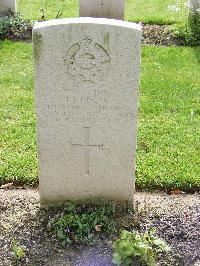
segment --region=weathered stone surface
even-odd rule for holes
[[[3,12],[1,11],[6,11],[8,9],[12,9],[10,10],[16,11],[16,0],[0,0],[0,11]]]
[[[194,13],[198,12],[198,10],[200,14],[200,0],[189,0],[188,2],[189,10]]]
[[[115,19],[124,20],[124,13],[125,5],[124,0],[79,0],[80,5],[79,14],[80,17],[91,17],[104,18],[108,18]]]
[[[37,113],[37,124],[39,155],[39,171],[41,206],[58,204],[66,200],[102,199],[123,202],[127,201],[132,202],[134,189],[135,160],[138,101],[138,92],[140,57],[141,35],[140,26],[132,23],[114,20],[89,18],[55,20],[36,23],[33,32],[33,36],[35,60],[35,86]]]

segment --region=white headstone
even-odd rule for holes
[[[14,11],[16,11],[16,0],[0,0],[0,11],[4,11],[8,9],[10,9]]]
[[[108,18],[115,19],[124,20],[124,11],[125,7],[124,0],[79,0],[79,16],[82,17],[91,17],[104,18]]]
[[[189,0],[188,2],[189,10],[193,12],[194,13],[198,12],[197,11],[198,9],[200,14],[200,0]]]
[[[135,167],[137,120],[138,113],[138,90],[140,61],[141,31],[140,26],[132,23],[108,19],[82,18],[55,20],[36,23],[33,32],[35,67],[35,84],[37,115],[37,125],[39,154],[39,171],[41,206],[58,204],[67,200],[102,199],[119,202],[133,202]]]

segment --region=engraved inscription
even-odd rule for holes
[[[79,42],[72,45],[67,51],[64,61],[67,67],[67,72],[70,77],[77,83],[87,82],[88,83],[96,83],[100,81],[105,78],[105,77],[109,71],[111,59],[108,53],[105,48],[99,44],[93,41],[89,37],[85,37],[84,39]]]
[[[89,131],[89,127],[84,127],[85,135],[85,143],[83,144],[75,144],[71,143],[71,145],[79,147],[84,147],[85,151],[85,175],[90,175],[90,157],[89,152],[90,154],[90,148],[93,147],[103,148],[103,144],[100,145],[90,144]]]
[[[70,96],[65,95],[64,102],[60,103],[56,103],[50,104],[46,103],[41,106],[39,113],[42,115],[44,124],[53,120],[64,124],[67,122],[75,122],[87,124],[87,126],[93,126],[94,124],[103,122],[106,123],[129,123],[129,124],[134,122],[135,117],[132,111],[132,107],[126,106],[121,100],[113,102],[113,98],[108,96],[104,95],[98,97],[92,96]]]

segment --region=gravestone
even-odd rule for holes
[[[199,12],[200,14],[200,0],[189,0],[188,3],[189,8],[190,12],[195,13]]]
[[[124,4],[125,6],[124,0],[79,0],[79,16],[82,17],[91,17],[104,18],[108,18],[115,19],[124,20],[124,8],[125,10]]]
[[[36,23],[33,32],[35,67],[35,87],[37,122],[40,192],[41,206],[56,205],[68,200],[104,199],[122,203],[126,202],[133,203],[135,167],[136,139],[138,103],[138,93],[140,58],[141,36],[140,26],[132,23],[109,19],[87,18],[77,18],[48,21]]]
[[[1,11],[5,11],[9,9],[10,9],[14,11],[16,11],[16,0],[0,0],[0,11],[3,12]]]

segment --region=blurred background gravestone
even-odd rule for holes
[[[124,20],[124,12],[125,6],[124,0],[79,0],[80,5],[79,14],[80,17],[89,17],[106,18],[115,19]]]
[[[200,15],[200,0],[189,0],[188,3],[189,8],[190,12],[197,13],[199,13]]]
[[[0,0],[0,12],[7,11],[9,9],[13,10],[11,11],[16,11],[16,0]]]

